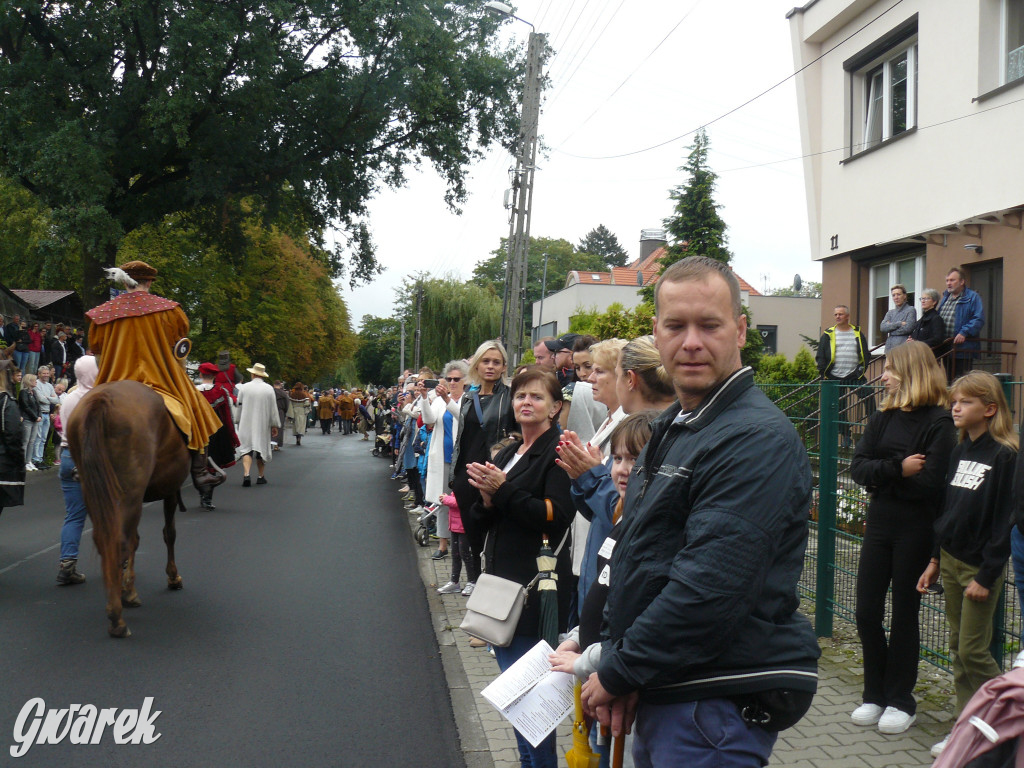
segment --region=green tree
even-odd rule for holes
[[[531,237],[527,254],[527,267],[525,301],[528,316],[531,305],[540,300],[542,288],[546,283],[546,295],[561,290],[570,271],[607,271],[603,256],[578,251],[568,240],[542,237],[538,238]],[[483,288],[490,289],[499,297],[499,302],[503,298],[505,281],[505,267],[507,259],[507,238],[502,238],[500,246],[493,251],[490,258],[478,263],[473,271],[472,282]],[[545,260],[547,260],[546,281],[544,280]]]
[[[766,295],[779,296],[821,298],[822,282],[806,281],[801,283],[801,287],[798,291],[792,286],[787,286],[770,289]]]
[[[570,332],[592,335],[600,339],[616,338],[631,339],[653,332],[653,305],[645,302],[632,309],[625,309],[622,304],[614,302],[603,312],[598,312],[595,307],[588,310],[577,308],[570,323]]]
[[[238,198],[261,198],[272,222],[281,206],[294,205],[315,230],[334,224],[350,233],[349,279],[369,280],[379,269],[364,222],[367,202],[381,186],[402,184],[407,166],[427,160],[448,183],[447,202],[454,207],[465,197],[467,167],[495,142],[511,147],[517,133],[522,61],[518,51],[498,46],[495,34],[499,21],[483,14],[476,0],[364,0],[357,2],[219,0],[215,3],[146,2],[98,3],[14,0],[0,7],[0,171],[29,191],[51,212],[53,225],[82,246],[84,299],[88,306],[102,300],[101,268],[112,263],[124,234],[196,207],[214,209]]]
[[[386,384],[397,380],[400,363],[401,323],[397,318],[383,318],[366,315],[362,318],[362,329],[359,334],[359,343],[354,358],[361,382],[365,383]]]
[[[502,299],[490,289],[449,275],[441,278],[419,275],[405,279],[397,290],[396,316],[406,320],[409,340],[413,338],[412,330],[416,325],[416,291],[422,287],[422,302],[420,310],[420,363],[438,371],[449,360],[470,356],[481,342],[499,336],[501,323]],[[413,348],[411,340],[407,347],[407,364],[413,365]]]
[[[576,249],[580,252],[592,254],[603,258],[608,268],[615,266],[621,267],[626,265],[628,258],[627,252],[621,245],[616,236],[601,223],[596,228],[591,230],[578,244]]]
[[[315,247],[276,227],[264,227],[257,214],[238,224],[240,241],[229,255],[208,241],[192,216],[170,216],[159,226],[141,226],[124,240],[121,250],[122,259],[143,258],[159,270],[156,292],[180,303],[191,321],[192,359],[213,360],[220,349],[230,349],[233,361],[243,367],[262,361],[272,377],[310,382],[334,371],[354,354],[357,340],[351,328],[346,306]]]
[[[6,288],[81,290],[80,250],[76,242],[59,237],[48,210],[43,206],[25,189],[5,178],[0,177],[0,275]]]

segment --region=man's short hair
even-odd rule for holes
[[[688,256],[670,265],[657,281],[654,292],[656,317],[659,313],[659,295],[661,286],[666,282],[677,283],[699,280],[706,281],[712,276],[716,274],[724,280],[729,288],[734,316],[738,318],[742,313],[742,308],[739,281],[730,267],[726,264],[706,256]]]
[[[947,278],[951,274],[956,273],[961,280],[966,280],[966,275],[963,270],[963,269],[957,266],[953,266],[946,274]]]
[[[834,306],[834,310],[838,309],[842,309],[844,310],[846,314],[850,314],[850,309],[848,305],[843,304],[839,304]]]
[[[895,290],[899,290],[906,294],[907,292],[906,287],[902,284],[897,283],[893,285],[890,289],[890,293]]]

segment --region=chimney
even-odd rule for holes
[[[666,231],[663,229],[641,229],[640,250],[639,262],[642,263],[654,252],[667,244]]]

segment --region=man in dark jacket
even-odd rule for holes
[[[945,280],[946,288],[938,307],[939,314],[945,324],[946,338],[952,338],[952,342],[937,350],[938,355],[953,351],[942,359],[950,382],[971,369],[974,357],[980,349],[978,338],[985,323],[984,310],[980,294],[967,287],[963,270],[955,266],[948,273]]]
[[[727,266],[706,257],[688,257],[666,269],[656,288],[655,338],[664,365],[672,376],[679,402],[661,415],[629,481],[622,517],[625,526],[613,550],[600,664],[584,686],[582,698],[587,710],[619,734],[637,717],[633,755],[637,766],[698,765],[760,766],[767,764],[779,730],[793,724],[806,710],[816,689],[818,647],[810,623],[798,613],[797,589],[806,541],[812,477],[805,449],[788,419],[753,385],[752,371],[739,362],[747,331],[736,277]],[[705,737],[700,725],[714,722],[715,739]]]

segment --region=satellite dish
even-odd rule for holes
[[[794,277],[793,288],[795,292],[799,292],[802,288],[802,277],[797,273]]]

